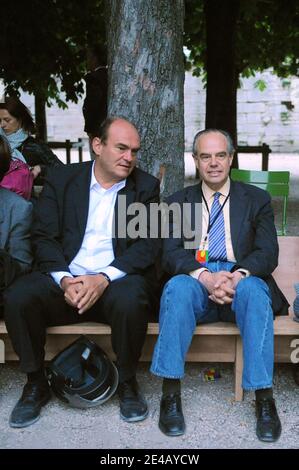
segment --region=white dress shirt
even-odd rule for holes
[[[50,273],[56,283],[60,285],[62,278],[66,276],[70,277],[89,274],[96,274],[100,272],[104,272],[110,277],[111,281],[124,277],[126,273],[116,268],[108,265],[115,259],[112,242],[112,235],[114,210],[117,194],[126,184],[126,180],[117,183],[108,189],[104,189],[97,181],[94,174],[94,165],[93,163],[90,187],[89,209],[86,228],[82,244],[79,251],[69,265],[70,272],[52,272]]]

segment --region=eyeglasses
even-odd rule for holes
[[[198,156],[193,154],[193,157],[200,160],[205,163],[207,163],[211,162],[213,155],[214,155],[217,161],[223,161],[229,156],[231,156],[226,152],[219,152],[221,153],[213,154],[202,154]]]

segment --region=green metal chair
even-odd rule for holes
[[[231,169],[231,180],[239,181],[251,184],[269,192],[271,196],[278,196],[283,197],[282,222],[281,229],[277,230],[278,235],[286,235],[287,219],[287,209],[289,190],[289,185],[290,171],[259,171],[251,170]]]

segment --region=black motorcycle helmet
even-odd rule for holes
[[[48,369],[48,379],[52,389],[56,396],[73,407],[80,408],[88,408],[103,404],[106,401],[115,393],[118,385],[118,372],[115,366],[102,349],[98,345],[82,335],[74,342],[54,357],[50,363]]]

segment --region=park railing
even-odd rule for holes
[[[243,146],[239,145],[237,146],[235,158],[237,159],[239,153],[244,153],[249,154],[258,153],[262,154],[262,171],[268,171],[269,157],[269,155],[271,152],[270,146],[264,143],[260,146]]]
[[[83,151],[84,143],[82,140],[82,138],[78,138],[78,142],[73,142],[68,139],[64,141],[51,141],[47,142],[47,144],[52,150],[59,149],[65,149],[66,153],[66,163],[69,164],[71,163],[71,151],[75,149],[77,149],[78,150],[79,162],[83,162]]]

